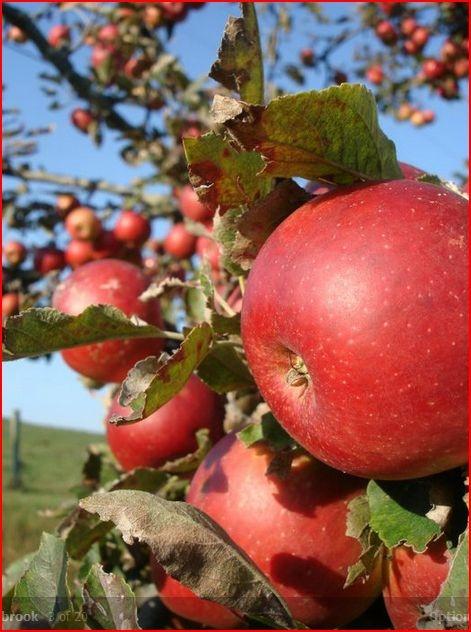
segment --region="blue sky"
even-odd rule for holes
[[[128,166],[118,158],[114,146],[112,134],[108,133],[101,149],[96,149],[87,138],[74,130],[69,123],[69,112],[79,103],[71,92],[64,88],[66,109],[49,112],[46,98],[39,89],[38,72],[46,70],[47,66],[41,62],[32,46],[16,47],[7,43],[4,47],[3,66],[3,80],[6,87],[4,104],[21,108],[26,123],[33,126],[55,123],[55,133],[40,139],[40,153],[31,161],[54,172],[87,177],[101,177],[119,184],[125,184],[134,178],[151,173],[149,166],[136,168]],[[8,415],[15,408],[19,408],[24,419],[30,422],[99,432],[102,428],[104,390],[91,394],[85,390],[76,374],[66,367],[58,353],[49,363],[42,359],[34,361],[25,360],[4,365],[3,380],[4,414]],[[436,98],[425,98],[423,105],[434,109],[437,114],[437,122],[419,130],[408,124],[399,124],[390,117],[381,117],[381,128],[396,144],[399,159],[450,179],[454,171],[463,170],[463,160],[468,156],[468,131],[467,100],[447,104]],[[189,19],[177,27],[169,45],[170,51],[180,57],[187,72],[194,77],[204,76],[215,59],[227,16],[237,14],[237,4],[224,3],[209,3],[200,11],[191,12]],[[299,49],[312,34],[313,23],[305,22],[303,12],[297,16],[301,27],[283,44],[283,55],[287,62],[296,60]],[[355,10],[354,4],[324,3],[326,13],[333,15]],[[347,45],[339,53],[335,63],[341,68],[350,66],[348,58],[353,49]],[[322,88],[322,77],[314,71],[307,74],[308,82],[304,89]],[[38,234],[31,237],[31,243],[40,245],[48,237]],[[128,109],[127,114],[131,121],[139,122],[137,111]],[[38,3],[22,4],[24,10],[37,9]],[[162,224],[153,228],[156,235],[163,230]],[[11,231],[5,233],[5,240],[16,235]],[[292,85],[286,85],[292,91],[299,89]]]

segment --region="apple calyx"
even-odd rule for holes
[[[296,388],[303,387],[300,396],[301,397],[312,381],[304,361],[301,357],[289,351],[290,363],[290,368],[286,375],[286,381],[288,385]]]

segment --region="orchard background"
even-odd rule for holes
[[[4,365],[4,414],[10,417],[16,408],[28,422],[98,432],[116,387],[136,362],[165,348],[166,357],[142,363],[123,388],[138,420],[186,389],[201,388],[185,382],[194,370],[211,389],[186,429],[190,442],[137,460],[112,434],[142,432],[141,446],[150,441],[142,422],[108,428],[108,442],[125,472],[140,466],[139,474],[123,473],[99,435],[88,453],[80,482],[83,449],[91,437],[22,426],[21,489],[4,493],[7,563],[36,550],[41,528],[52,533],[58,523],[60,539],[44,537],[38,556],[50,556],[52,569],[68,564],[74,579],[67,589],[50,570],[61,606],[42,604],[40,614],[58,628],[66,620],[106,628],[118,625],[118,615],[137,625],[132,589],[141,605],[154,591],[144,550],[149,544],[170,562],[172,574],[181,579],[182,569],[164,547],[181,548],[182,527],[165,541],[151,544],[147,533],[143,547],[124,545],[119,536],[74,507],[76,499],[98,490],[136,489],[155,493],[170,501],[183,498],[188,479],[220,435],[217,394],[225,399],[224,431],[247,429],[243,440],[249,445],[263,439],[275,449],[274,473],[285,477],[297,448],[273,420],[255,388],[240,345],[239,318],[249,267],[272,228],[309,198],[302,187],[314,180],[309,192],[317,196],[332,187],[364,179],[400,178],[395,154],[375,127],[373,103],[365,90],[344,85],[364,83],[375,94],[381,130],[396,144],[397,158],[420,169],[412,178],[438,176],[456,192],[467,191],[467,5],[463,3],[262,3],[257,5],[261,45],[258,49],[254,14],[245,6],[243,22],[230,23],[210,79],[206,74],[216,58],[227,17],[237,13],[236,3],[7,3],[4,8],[3,223],[4,227],[3,312],[7,359],[20,359]],[[334,161],[340,166],[334,173],[322,167],[322,149],[310,146],[309,168],[302,167],[295,150],[277,156],[285,166],[273,172],[281,189],[269,217],[267,204],[256,207],[274,184],[260,177],[261,165],[254,156],[236,160],[216,134],[197,144],[203,133],[225,130],[244,143],[261,131],[230,99],[236,95],[249,104],[268,103],[283,95],[343,85],[346,104],[372,113],[366,135],[354,116],[349,118]],[[107,309],[89,312],[83,320],[64,320],[47,311],[25,310],[50,306],[55,290],[54,307],[74,315],[82,311],[56,292],[59,282],[92,261],[106,262],[109,257],[139,266],[139,281],[126,277],[132,302],[151,283],[146,309],[138,317],[150,323],[143,346],[136,337],[121,363],[118,343],[109,348],[111,360],[99,369],[67,346],[142,335],[138,325]],[[292,627],[284,605],[272,588],[225,543],[233,573],[250,573],[256,587],[236,599],[227,586],[200,586],[201,570],[190,553],[188,586],[262,624]],[[371,522],[363,524],[363,567],[350,572],[370,577],[385,545],[407,541],[417,552],[441,533],[423,509],[422,489],[437,485],[421,479],[406,492],[419,499],[411,514],[402,515],[401,492],[387,491],[398,521],[395,535],[381,532],[379,545]],[[42,596],[28,556],[7,571],[6,610],[25,612],[37,601],[21,599],[25,589]],[[462,524],[462,476],[456,469],[437,484],[452,489],[443,505],[453,508],[450,532],[440,524],[456,547]],[[153,599],[154,610],[139,605],[142,627],[189,626],[184,617],[173,616]],[[234,208],[257,209],[268,228],[261,231],[247,224],[242,243],[233,237],[240,228]],[[392,626],[378,600],[355,627]],[[300,101],[292,101],[292,111],[275,114],[272,124],[287,128],[302,124]],[[373,167],[360,152],[353,160],[348,148],[370,144],[383,158]],[[461,601],[461,558],[450,583]],[[11,467],[12,450],[4,429],[4,466]],[[117,613],[111,606],[118,595],[125,595],[126,610]],[[130,414],[115,402],[109,416]],[[92,604],[107,603],[105,616],[98,615]],[[158,298],[163,320],[150,314]],[[107,303],[107,296],[96,295],[90,303]],[[97,561],[112,575],[109,586]],[[63,363],[61,348],[67,363],[80,371],[80,377]],[[127,511],[139,498],[126,496]],[[295,379],[302,381],[302,371],[294,364]],[[201,205],[191,185],[195,186],[207,207]],[[113,303],[130,315],[137,310]],[[216,209],[221,220],[210,225]],[[370,482],[369,497],[379,492]],[[409,522],[407,536],[399,529]]]

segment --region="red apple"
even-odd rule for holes
[[[147,218],[140,214],[131,210],[123,210],[118,217],[113,232],[117,240],[123,243],[128,247],[135,247],[142,246],[149,237],[151,232],[151,226],[149,221]]]
[[[116,16],[118,20],[126,21],[135,19],[137,14],[136,9],[131,5],[129,6],[119,6],[116,10]]]
[[[196,192],[191,185],[185,185],[175,191],[175,196],[178,200],[181,213],[193,221],[204,222],[213,218],[214,212],[199,200],[199,198]]]
[[[79,202],[77,198],[72,194],[68,193],[64,193],[57,196],[56,201],[56,210],[60,217],[63,219],[74,209],[79,206]]]
[[[63,251],[53,246],[47,246],[49,247],[40,248],[35,250],[34,259],[34,267],[36,271],[42,275],[48,274],[49,272],[62,270],[66,266],[65,256]]]
[[[141,78],[144,72],[149,69],[152,64],[147,58],[143,56],[129,58],[123,67],[123,71],[126,76],[131,79],[137,79]]]
[[[198,236],[196,244],[196,252],[201,259],[207,261],[213,271],[219,271],[221,268],[221,252],[218,243],[209,237],[203,236]]]
[[[466,58],[461,58],[454,62],[453,67],[453,71],[455,76],[459,78],[463,78],[469,75],[469,60]]]
[[[142,301],[138,298],[148,286],[149,280],[139,268],[126,262],[112,259],[105,259],[85,264],[76,270],[57,286],[53,296],[53,307],[67,314],[77,315],[90,305],[105,304],[117,307],[128,316],[134,315],[147,322],[160,327],[162,323],[158,300]],[[137,339],[115,340],[62,350],[62,357],[69,366],[82,375],[101,382],[121,382],[136,362],[150,355],[160,355],[163,345],[162,339]]]
[[[389,45],[395,44],[397,42],[398,36],[396,31],[393,25],[390,21],[386,20],[381,20],[377,25],[375,30],[376,34],[381,41],[386,44]]]
[[[117,25],[112,23],[109,23],[99,29],[97,37],[99,41],[105,44],[114,44],[119,41],[120,37],[119,29]]]
[[[196,240],[196,236],[192,234],[188,231],[183,223],[176,223],[170,230],[163,243],[164,250],[169,254],[178,259],[190,258],[195,252]]]
[[[405,54],[412,55],[416,55],[420,52],[421,48],[420,46],[413,41],[408,39],[404,41],[403,46],[403,50]]]
[[[269,237],[255,260],[247,282],[242,312],[242,337],[249,365],[263,397],[285,429],[312,454],[339,470],[369,478],[404,479],[425,476],[466,463],[467,410],[466,393],[466,310],[467,294],[466,255],[466,199],[443,188],[405,179],[340,188],[305,204],[283,222]]]
[[[95,119],[92,113],[88,110],[81,108],[77,108],[72,111],[71,116],[71,121],[74,126],[78,129],[84,133],[88,133],[91,127],[94,123]]]
[[[415,110],[417,111],[413,112],[410,118],[410,122],[415,126],[421,126],[425,124],[426,122],[425,117],[423,112],[419,110]]]
[[[342,626],[361,614],[374,599],[380,590],[380,564],[368,582],[358,582],[343,590],[348,567],[358,559],[360,548],[358,541],[345,535],[348,502],[364,492],[365,482],[336,471],[305,455],[296,458],[291,471],[285,479],[265,474],[273,454],[266,446],[259,444],[247,448],[233,433],[216,444],[198,469],[190,485],[187,501],[207,514],[218,523],[258,567],[285,600],[294,618],[311,627],[330,628]],[[155,577],[160,597],[166,606],[180,616],[219,628],[234,627],[241,623],[230,611],[203,601],[173,579],[160,572],[154,561]]]
[[[7,39],[16,43],[20,44],[25,43],[28,39],[26,33],[17,26],[11,26],[8,31],[7,35]]]
[[[66,218],[65,223],[66,230],[73,239],[86,240],[93,240],[99,235],[102,229],[101,223],[99,219],[92,208],[80,206],[76,208],[69,213]]]
[[[188,10],[185,2],[164,2],[160,5],[163,12],[165,19],[171,22],[179,22],[183,20],[186,16]]]
[[[50,45],[55,48],[59,48],[63,46],[69,46],[71,39],[71,31],[69,26],[63,24],[59,24],[52,27],[49,32],[47,38]]]
[[[367,80],[376,85],[381,85],[384,79],[384,73],[381,64],[375,64],[371,66],[366,70],[366,76]]]
[[[2,320],[18,313],[20,305],[20,301],[19,294],[15,292],[9,292],[2,295]]]
[[[105,421],[108,442],[112,452],[124,470],[129,470],[139,467],[159,467],[168,461],[184,456],[194,451],[197,447],[195,436],[196,431],[202,428],[208,428],[213,442],[219,440],[223,434],[222,421],[224,414],[224,407],[221,399],[198,378],[194,374],[182,390],[167,403],[154,413],[140,422],[133,424],[118,426],[107,422],[113,414],[126,415],[132,411],[120,405],[117,397],[114,398]]]
[[[93,246],[91,242],[74,239],[72,239],[67,246],[65,252],[65,259],[67,264],[74,269],[83,265],[88,262],[93,261],[94,257],[93,250]]]
[[[421,614],[421,606],[428,605],[438,596],[440,589],[448,574],[450,568],[451,554],[447,549],[445,540],[442,538],[429,544],[425,553],[420,554],[416,553],[409,547],[403,546],[393,549],[390,554],[392,559],[385,561],[385,585],[383,593],[387,611],[395,629],[417,629],[417,622]]]
[[[146,4],[144,8],[143,21],[145,25],[148,29],[153,30],[162,23],[163,19],[163,10],[161,5],[158,6],[154,4]]]
[[[310,67],[314,66],[315,58],[314,52],[312,48],[302,48],[299,54],[299,58],[301,62],[304,66]]]
[[[411,36],[411,40],[418,46],[420,50],[424,48],[428,41],[430,34],[429,29],[421,26],[414,30]]]
[[[415,110],[415,109],[411,104],[406,102],[401,104],[396,112],[396,118],[401,121],[407,120],[411,117]]]
[[[27,255],[27,250],[25,246],[21,242],[15,241],[11,241],[6,244],[3,249],[4,255],[6,260],[9,264],[13,266],[17,266],[21,264],[25,259]]]
[[[400,28],[402,35],[406,36],[407,37],[411,36],[418,26],[417,22],[414,18],[410,17],[408,17],[403,19],[401,23]]]
[[[446,67],[444,63],[439,60],[430,58],[424,61],[422,65],[422,71],[427,79],[434,81],[442,76],[446,71]]]
[[[420,177],[426,175],[425,171],[407,163],[399,162],[400,167],[402,172],[405,179],[410,180],[416,180]]]
[[[459,87],[458,83],[455,78],[451,77],[445,77],[436,88],[437,93],[444,99],[454,99],[458,96],[459,92]]]
[[[200,122],[194,119],[190,119],[183,122],[180,132],[180,139],[187,138],[198,138],[202,136],[202,127]]]
[[[444,61],[452,61],[458,58],[462,55],[462,48],[458,43],[451,40],[447,40],[443,45],[440,51],[441,57]]]
[[[422,112],[423,118],[425,123],[430,123],[434,122],[435,118],[435,114],[434,111],[430,110],[423,110]]]

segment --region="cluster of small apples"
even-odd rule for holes
[[[52,244],[33,250],[33,266],[37,274],[44,276],[52,272],[60,271],[67,266],[75,269],[89,262],[109,258],[115,258],[130,261],[152,272],[156,270],[155,262],[143,261],[141,248],[150,236],[151,228],[149,220],[142,215],[132,210],[121,211],[112,230],[104,229],[100,220],[92,208],[81,205],[75,196],[66,192],[58,196],[56,202],[56,210],[63,220],[70,239],[64,250]],[[19,267],[25,260],[28,254],[26,247],[21,242],[11,241],[4,246],[4,260],[11,267]],[[21,296],[15,292],[15,299],[8,292],[4,297],[2,315],[7,316],[17,313],[21,303]]]
[[[406,16],[401,19],[397,26],[392,21],[385,19],[380,20],[376,25],[375,30],[376,35],[385,45],[390,46],[396,45],[402,39],[402,49],[405,54],[410,55],[419,55],[423,50],[429,40],[430,35],[430,31],[427,27],[420,25],[414,17]]]
[[[208,263],[213,273],[219,273],[221,266],[221,257],[218,243],[210,237],[213,227],[213,221],[214,211],[200,201],[196,192],[189,184],[174,190],[174,195],[177,201],[181,214],[189,220],[202,225],[208,235],[197,236],[188,230],[184,222],[177,222],[171,228],[161,245],[165,252],[178,260],[190,258],[195,254]]]
[[[428,124],[433,123],[435,119],[435,113],[429,109],[421,110],[420,108],[416,107],[408,102],[403,102],[398,108],[395,114],[397,121],[405,121],[409,120],[413,125],[419,127]]]
[[[418,74],[417,78],[420,83],[426,83],[432,86],[436,93],[444,99],[451,99],[459,97],[459,86],[458,81],[468,76],[469,72],[468,51],[468,39],[457,35],[456,39],[450,38],[445,41],[441,49],[439,58],[423,58],[423,51],[430,38],[431,33],[429,28],[418,23],[417,19],[411,15],[400,15],[398,21],[394,22],[389,19],[380,19],[375,26],[375,32],[378,38],[387,46],[393,46],[402,40],[402,52],[406,55],[417,57],[421,64],[421,69]],[[383,69],[378,63],[367,69],[366,75],[369,81],[376,85],[380,85],[383,81],[384,77]],[[420,125],[429,122],[417,113],[415,124]],[[383,11],[390,13],[395,9],[391,10],[383,7]]]
[[[439,96],[447,100],[459,97],[459,80],[468,76],[469,72],[468,47],[468,39],[464,39],[460,41],[456,41],[449,39],[444,42],[441,49],[439,58],[429,58],[424,60],[418,77],[419,81],[430,85]]]

